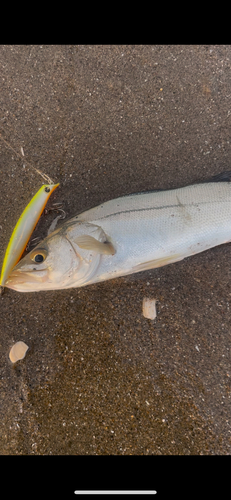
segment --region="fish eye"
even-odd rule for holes
[[[41,263],[46,259],[47,255],[47,251],[44,249],[37,249],[32,252],[31,253],[30,258],[36,263]]]
[[[41,262],[45,259],[44,258],[42,254],[37,254],[36,256],[35,254],[34,261],[37,262]]]

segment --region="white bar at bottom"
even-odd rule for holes
[[[115,495],[119,494],[126,495],[126,494],[133,495],[133,494],[140,495],[148,495],[155,494],[158,492],[155,490],[142,490],[144,491],[138,490],[101,490],[103,491],[95,490],[77,490],[73,493],[78,494],[85,494],[92,495],[96,494],[96,495],[100,494],[100,495],[104,494],[108,495],[112,494]]]

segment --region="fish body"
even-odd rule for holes
[[[5,285],[21,292],[78,287],[162,266],[180,260],[231,240],[231,174],[217,176],[217,182],[205,182],[171,190],[142,193],[122,197],[109,201],[82,213],[71,219],[51,234],[31,252],[14,268]]]

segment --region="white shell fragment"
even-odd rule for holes
[[[146,318],[153,320],[155,319],[157,315],[156,310],[156,299],[144,298],[143,301],[142,308],[143,316]]]
[[[24,358],[29,347],[23,341],[19,341],[15,343],[11,349],[9,355],[9,357],[12,363],[16,363],[15,362]]]

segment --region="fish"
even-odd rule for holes
[[[43,240],[13,268],[4,286],[20,292],[31,292],[79,287],[164,266],[181,260],[214,247],[231,241],[231,172],[224,172],[209,180],[174,189],[137,193],[120,197],[106,202],[75,216],[68,220]]]
[[[0,280],[0,286],[4,287],[7,279],[11,271],[20,259],[24,251],[32,233],[40,217],[51,194],[59,185],[59,183],[55,184],[46,184],[41,187],[24,210],[19,219],[14,229],[5,253],[2,268]]]

